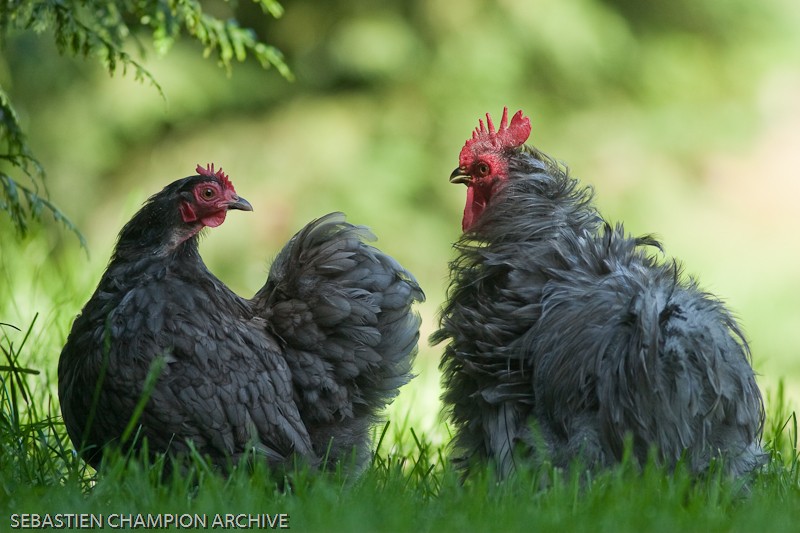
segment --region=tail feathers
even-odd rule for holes
[[[532,359],[537,418],[570,448],[573,440],[577,449],[585,445],[608,453],[608,460],[619,460],[624,454],[627,436],[632,436],[633,454],[644,462],[654,447],[666,465],[673,465],[684,458],[694,471],[703,471],[716,457],[722,457],[728,471],[737,476],[750,465],[759,464],[760,440],[764,417],[763,403],[749,359],[749,350],[736,323],[721,302],[699,290],[693,282],[684,283],[673,265],[642,275],[630,267],[595,284],[592,293],[572,278],[551,282],[545,290],[541,316],[532,332],[530,352],[538,357]],[[582,443],[574,438],[580,434],[577,413],[589,412],[596,416],[592,431],[583,435],[597,442]]]
[[[714,457],[723,457],[730,472],[738,475],[762,462],[762,452],[758,443],[764,420],[763,402],[750,364],[748,347],[734,321],[720,302],[690,286],[678,289],[662,286],[643,289],[631,305],[631,334],[621,353],[624,363],[619,366],[617,378],[602,382],[598,392],[601,408],[605,411],[605,433],[615,449],[621,450],[625,430],[635,435],[634,445],[643,456],[650,446],[657,445],[663,458],[670,464],[685,456],[695,470],[705,469]]]
[[[273,263],[267,284],[252,299],[256,311],[268,321],[270,329],[284,344],[301,406],[301,414],[306,421],[325,423],[356,417],[374,417],[397,393],[397,388],[409,381],[419,333],[420,318],[412,309],[413,304],[423,300],[424,296],[413,276],[388,255],[365,243],[375,239],[368,229],[347,223],[342,213],[333,213],[312,222],[292,238]]]

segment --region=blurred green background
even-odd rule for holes
[[[203,3],[220,16],[234,16],[283,51],[296,79],[292,83],[252,62],[235,66],[230,77],[192,43],[179,42],[165,57],[149,52],[144,62],[162,86],[165,99],[154,88],[120,76],[110,78],[99,64],[58,56],[50,35],[14,34],[3,45],[0,79],[17,107],[33,148],[47,170],[50,196],[88,237],[88,259],[74,236],[49,220],[21,242],[4,213],[0,213],[0,321],[26,328],[37,314],[28,364],[42,370],[41,387],[53,387],[57,357],[75,314],[93,291],[112,250],[117,232],[146,198],[171,181],[194,173],[196,163],[221,165],[256,212],[232,214],[223,226],[208,232],[200,249],[210,269],[241,295],[250,296],[263,284],[270,260],[294,232],[311,219],[337,209],[354,222],[370,226],[379,237],[379,245],[416,274],[427,294],[417,380],[402,392],[392,414],[429,433],[433,442],[448,440],[438,418],[438,349],[426,345],[447,286],[447,262],[454,256],[450,244],[458,237],[465,190],[447,183],[461,147],[483,113],[522,109],[533,119],[531,143],[570,166],[573,175],[596,188],[596,202],[608,221],[624,221],[631,234],[655,233],[705,289],[720,295],[739,316],[752,343],[754,363],[763,389],[773,392],[783,379],[796,407],[800,394],[800,238],[800,208],[800,4],[794,0],[657,0],[643,3],[630,0],[448,1],[286,0],[284,17],[270,20],[253,4]]]

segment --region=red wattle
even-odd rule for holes
[[[466,203],[462,220],[462,231],[466,232],[470,228],[474,222],[475,217],[473,213],[474,192],[474,188],[468,185],[467,190],[467,196]]]
[[[481,188],[473,186],[467,186],[467,199],[464,211],[464,215],[462,221],[462,229],[465,233],[475,224],[485,209],[491,193],[491,189]]]
[[[202,218],[201,221],[206,227],[216,227],[222,224],[226,218],[227,210],[223,210],[215,213],[209,216]]]

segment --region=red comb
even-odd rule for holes
[[[222,171],[224,170],[220,167],[215,173],[214,164],[212,163],[203,168],[200,164],[197,165],[196,170],[197,173],[202,176],[213,177],[217,178],[222,181],[223,185],[227,188],[233,189],[233,185],[229,180],[227,175]]]
[[[468,166],[475,154],[490,150],[495,151],[518,147],[525,143],[531,132],[530,118],[523,116],[521,109],[512,118],[509,125],[508,120],[508,108],[504,107],[503,113],[499,128],[496,131],[490,115],[486,113],[486,126],[483,121],[479,119],[479,126],[473,133],[471,139],[467,140],[460,154],[460,166]]]

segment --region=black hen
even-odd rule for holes
[[[549,460],[560,467],[579,457],[590,466],[605,466],[620,460],[629,437],[635,458],[643,462],[653,448],[663,465],[672,466],[683,457],[694,472],[704,472],[714,458],[722,457],[726,470],[735,476],[753,470],[766,459],[759,443],[764,417],[763,402],[749,362],[750,352],[738,324],[720,301],[683,276],[676,262],[658,260],[660,246],[652,237],[633,238],[605,222],[591,205],[592,191],[569,177],[566,170],[538,151],[525,145],[531,122],[518,111],[508,125],[506,109],[496,132],[489,116],[464,147],[450,181],[468,185],[462,237],[455,246],[460,255],[451,264],[452,281],[434,342],[448,341],[442,361],[444,401],[455,430],[454,448],[465,468],[475,463],[492,462],[502,477],[513,471],[517,460]]]
[[[313,221],[291,239],[274,263],[266,284],[251,300],[239,297],[208,271],[198,252],[198,235],[203,228],[221,225],[229,209],[252,210],[250,204],[238,196],[226,175],[198,167],[198,174],[172,183],[146,203],[121,232],[115,252],[95,292],[74,323],[59,362],[59,398],[69,436],[88,462],[97,467],[107,444],[138,448],[146,438],[150,451],[179,455],[193,447],[223,468],[251,449],[275,466],[284,466],[295,456],[313,466],[355,460],[356,469],[365,464],[370,452],[369,431],[382,409],[396,396],[399,387],[408,381],[418,339],[419,317],[410,308],[424,297],[412,275],[389,256],[363,242],[373,238],[366,228],[351,225],[337,212]],[[145,406],[129,439],[120,442],[141,398]]]

